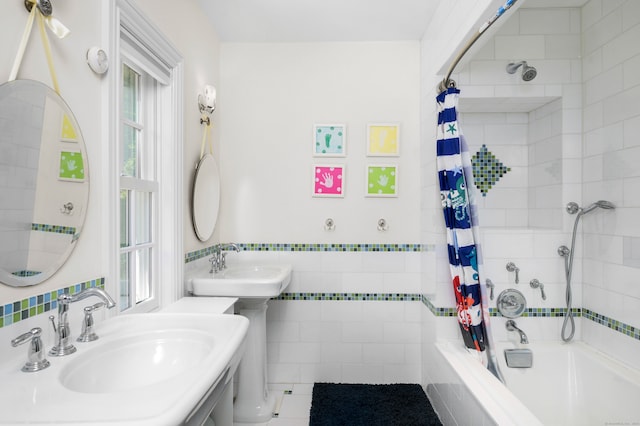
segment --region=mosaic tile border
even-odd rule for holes
[[[587,309],[583,309],[583,317],[591,320],[599,324],[607,327],[613,330],[621,333],[629,337],[631,337],[637,340],[640,340],[640,328],[635,327],[607,317],[603,315],[598,314],[592,311]]]
[[[588,309],[578,308],[572,308],[572,313],[575,318],[583,317],[621,333],[636,340],[640,340],[640,328],[635,327],[594,312]],[[529,308],[524,312],[521,317],[564,317],[567,311],[567,308]],[[457,312],[456,308],[449,308],[435,307],[427,295],[421,295],[421,301],[431,312],[434,316],[443,317],[453,317],[457,316]],[[490,308],[489,313],[491,317],[501,317],[502,315],[498,312],[497,308]]]
[[[75,227],[70,227],[58,225],[31,223],[31,230],[34,231],[48,232],[62,234],[73,235],[77,232]]]
[[[18,322],[52,310],[57,309],[57,297],[64,293],[75,294],[87,288],[96,287],[104,289],[104,278],[98,278],[63,288],[27,298],[0,306],[0,328],[11,325]]]
[[[271,300],[302,300],[325,301],[421,301],[421,294],[390,293],[283,293],[279,296]]]
[[[243,251],[284,252],[425,252],[434,250],[435,245],[415,244],[404,244],[348,243],[316,244],[310,243],[241,243],[237,246]],[[185,264],[213,254],[214,246],[212,246],[185,254]]]

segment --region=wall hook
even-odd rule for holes
[[[71,215],[73,214],[74,205],[70,202],[66,202],[68,203],[63,204],[62,208],[60,208],[60,211],[62,214]]]
[[[387,221],[383,218],[382,218],[378,220],[377,224],[377,228],[378,230],[383,232],[388,230],[388,225]]]
[[[335,223],[333,219],[331,218],[327,218],[325,221],[324,225],[324,229],[327,231],[333,231],[335,228]]]

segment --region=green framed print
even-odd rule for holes
[[[369,164],[366,168],[366,178],[365,176],[366,188],[365,193],[367,197],[398,197],[398,165]]]
[[[85,168],[82,153],[78,151],[63,150],[60,152],[59,163],[59,171],[58,178],[63,181],[84,182],[85,178]]]

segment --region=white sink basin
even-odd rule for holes
[[[110,393],[127,391],[162,383],[188,371],[192,365],[200,364],[214,348],[214,339],[212,335],[189,330],[173,331],[161,331],[145,335],[132,336],[111,341],[97,349],[93,349],[82,353],[71,363],[67,364],[61,372],[60,378],[62,385],[73,391],[89,393]]]
[[[201,273],[191,278],[191,286],[194,296],[214,296],[246,298],[252,299],[277,297],[290,284],[292,268],[290,265],[231,265],[222,271],[214,274],[210,273]]]
[[[86,424],[99,421],[111,424],[136,425],[183,424],[197,406],[221,384],[228,382],[243,353],[249,322],[246,318],[235,315],[175,313],[127,314],[95,324],[95,330],[100,338],[92,343],[75,343],[78,349],[76,353],[62,357],[48,357],[51,364],[50,368],[34,373],[21,373],[20,368],[27,355],[21,352],[13,365],[3,365],[0,371],[0,381],[6,385],[0,388],[0,396],[3,406],[12,407],[0,416],[0,424],[37,423],[70,424]]]

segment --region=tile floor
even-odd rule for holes
[[[312,396],[313,384],[270,384],[268,388],[275,394],[277,399],[276,406],[277,415],[264,426],[307,426],[309,423],[309,418]]]

